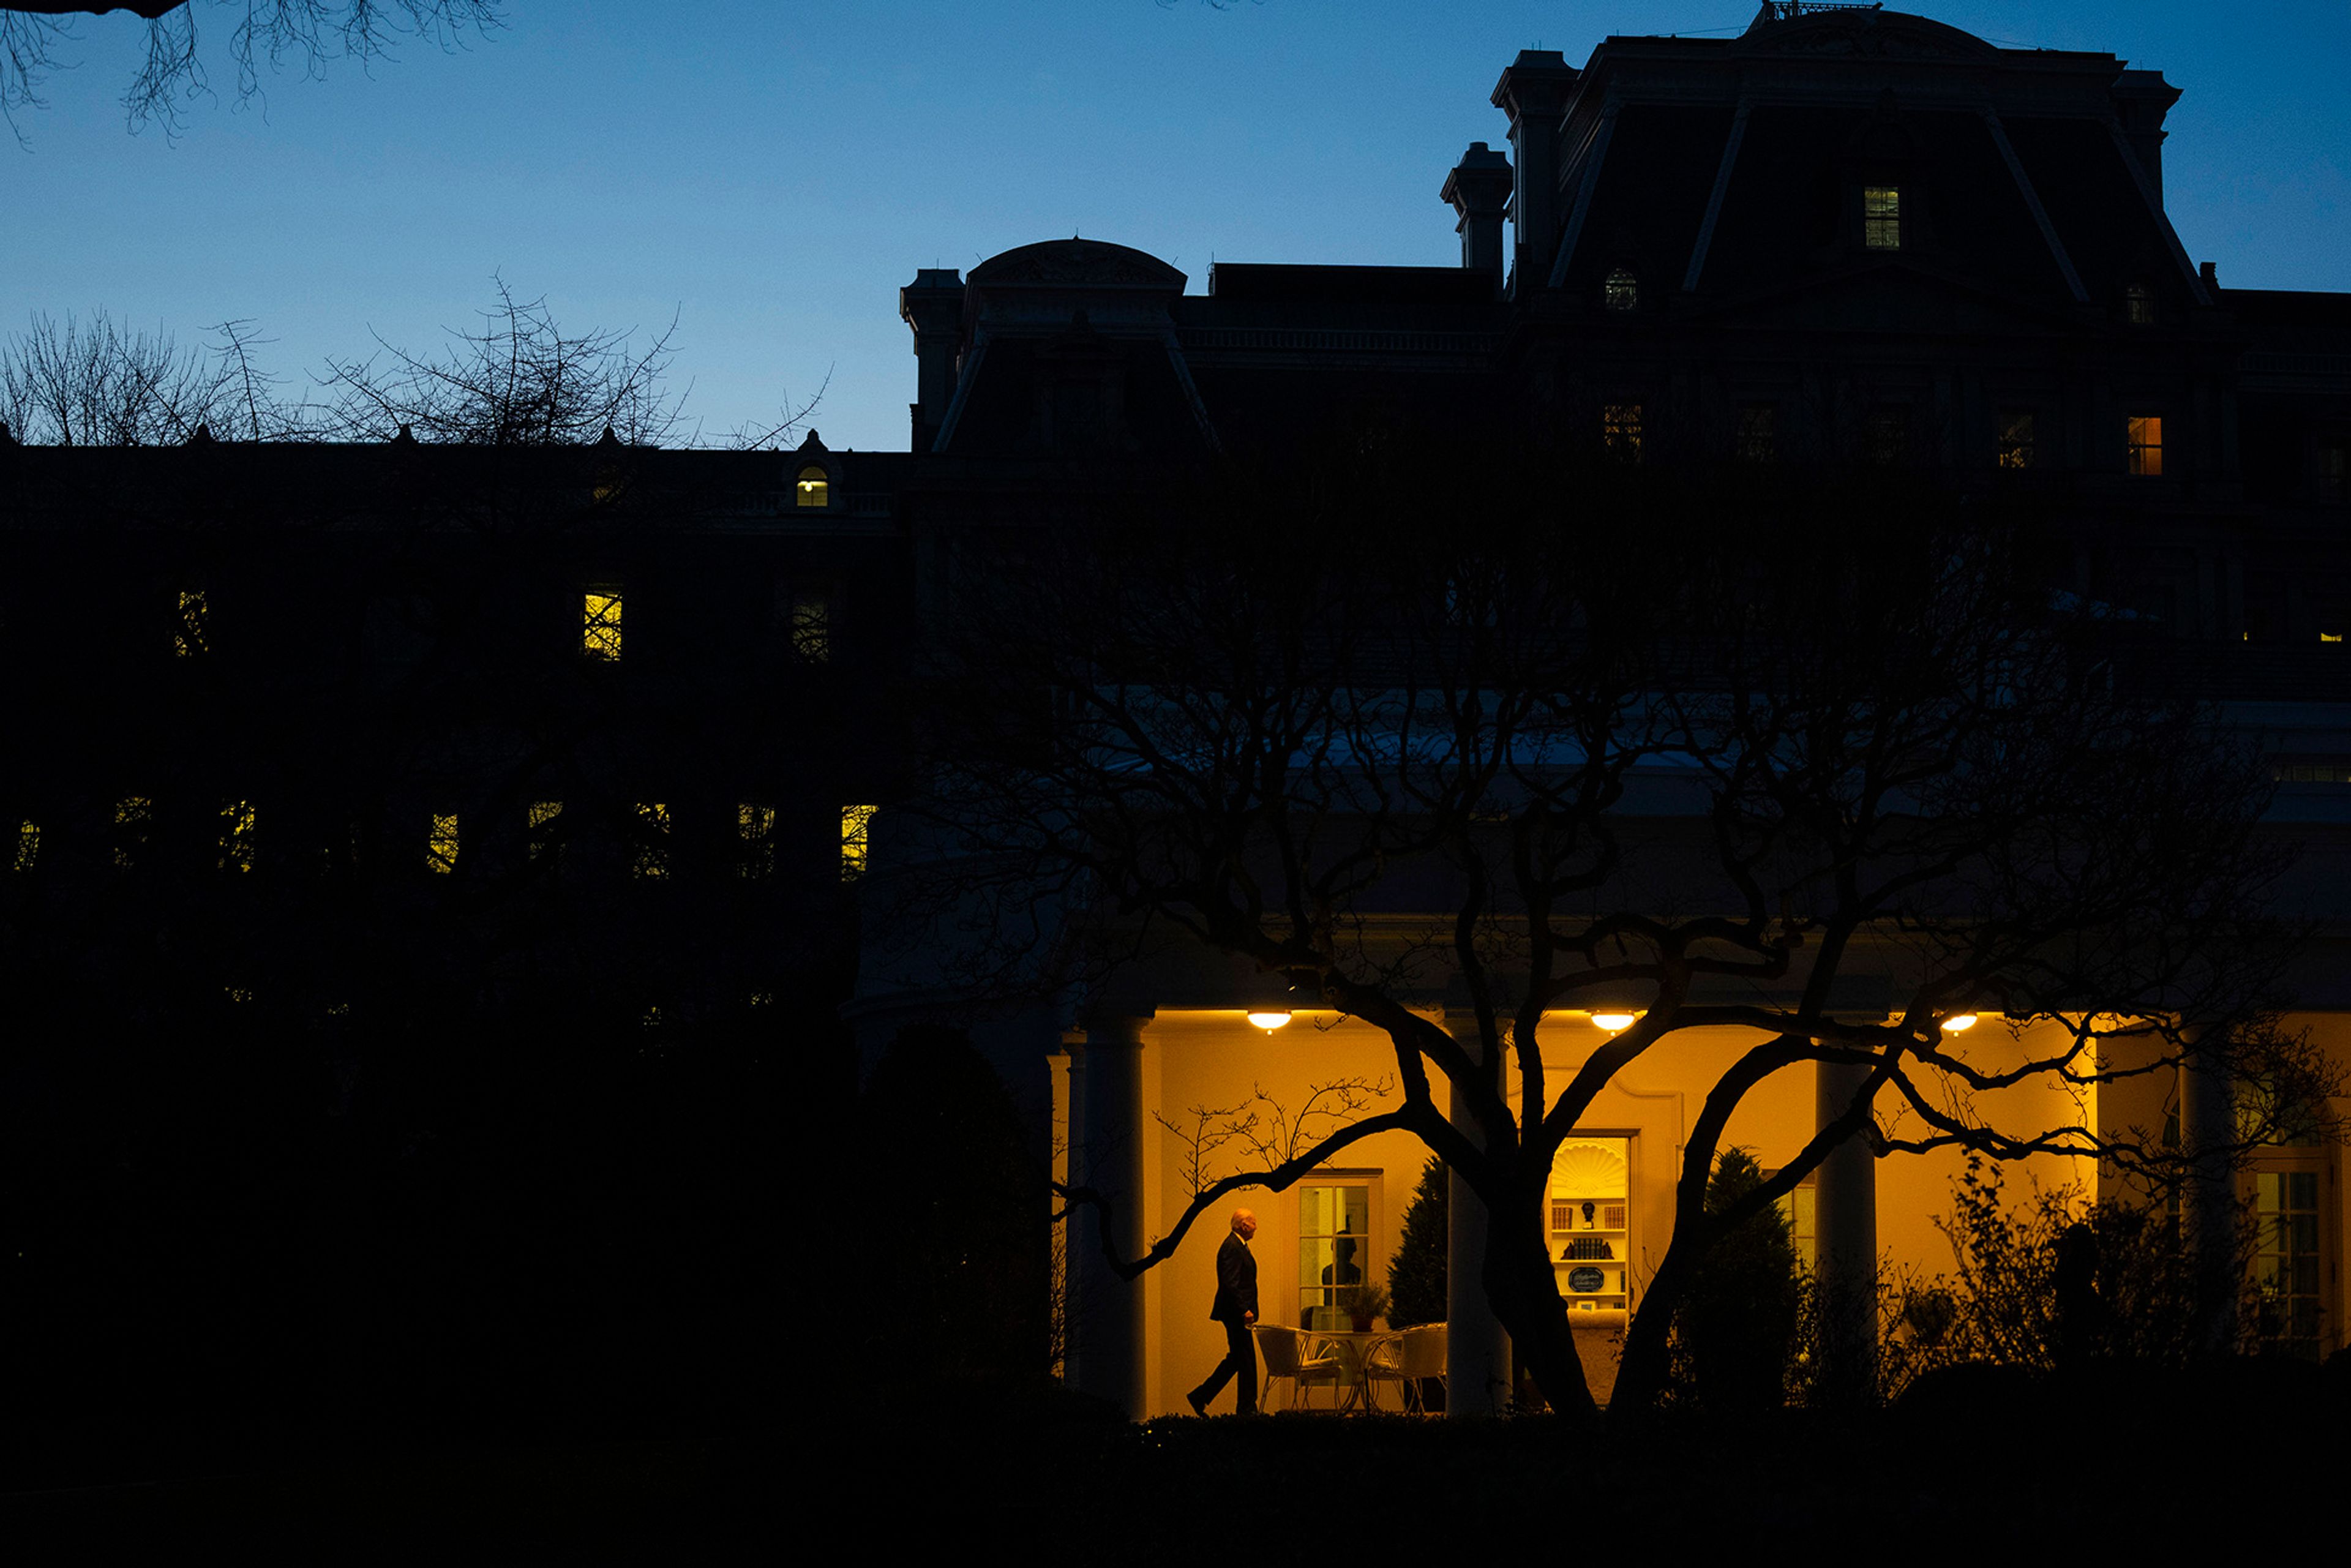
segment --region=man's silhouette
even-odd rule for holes
[[[1206,1416],[1207,1404],[1221,1391],[1227,1382],[1238,1377],[1237,1414],[1255,1414],[1257,1391],[1257,1362],[1251,1331],[1258,1311],[1256,1264],[1247,1243],[1258,1228],[1255,1214],[1248,1208],[1236,1208],[1231,1217],[1231,1230],[1217,1253],[1217,1289],[1209,1317],[1226,1327],[1228,1354],[1206,1381],[1187,1396],[1195,1415]]]

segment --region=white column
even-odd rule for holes
[[[1815,1171],[1816,1276],[1821,1301],[1821,1393],[1830,1404],[1850,1405],[1866,1402],[1874,1394],[1877,1327],[1876,1279],[1877,1260],[1875,1155],[1866,1127],[1832,1150]],[[1816,1068],[1816,1131],[1845,1113],[1870,1075],[1867,1065],[1821,1062]]]
[[[1147,1225],[1141,1209],[1144,1197],[1140,1054],[1144,1016],[1113,1015],[1089,1019],[1082,1053],[1082,1144],[1072,1142],[1072,1166],[1083,1159],[1081,1184],[1103,1194],[1113,1204],[1107,1228],[1092,1205],[1081,1208],[1075,1239],[1079,1249],[1072,1282],[1071,1337],[1077,1345],[1075,1383],[1081,1388],[1113,1402],[1132,1418],[1141,1418],[1144,1403],[1143,1286],[1140,1280],[1121,1280],[1103,1259],[1105,1230],[1113,1251],[1130,1260],[1139,1252]],[[1073,1109],[1081,1087],[1073,1082]]]
[[[1510,1338],[1496,1318],[1482,1281],[1489,1245],[1489,1218],[1486,1205],[1458,1172],[1447,1172],[1447,1364],[1446,1412],[1448,1417],[1496,1415],[1507,1406],[1514,1386]],[[1449,1119],[1455,1128],[1481,1148],[1485,1143],[1467,1094],[1456,1089],[1452,1095]],[[1444,1022],[1474,1061],[1483,1057],[1474,1014],[1450,1013]]]
[[[2196,1036],[2179,1071],[2180,1144],[2189,1164],[2181,1210],[2195,1284],[2196,1339],[2199,1349],[2207,1355],[2226,1355],[2235,1349],[2238,1296],[2242,1283],[2237,1275],[2235,1185],[2229,1145],[2235,1138],[2233,1092],[2227,1060],[2217,1047],[2207,1051],[2203,1038]]]

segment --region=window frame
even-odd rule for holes
[[[863,877],[870,866],[872,821],[881,810],[876,804],[843,804],[841,808],[841,835],[840,856],[840,880],[843,885],[853,885]]]
[[[669,881],[674,878],[674,817],[670,805],[664,801],[633,801],[630,810],[630,876],[632,881]]]
[[[795,469],[793,476],[793,510],[831,510],[833,506],[831,492],[834,486],[834,478],[829,465],[819,462],[801,462]]]
[[[1865,251],[1897,253],[1907,249],[1903,207],[1904,186],[1899,183],[1877,184],[1864,183],[1861,188],[1862,244]]]
[[[1361,1289],[1382,1283],[1384,1272],[1377,1250],[1379,1206],[1384,1172],[1375,1169],[1330,1168],[1318,1170],[1300,1182],[1295,1207],[1296,1278],[1289,1304],[1296,1309],[1298,1327],[1310,1333],[1353,1332],[1352,1317],[1336,1299],[1341,1289]],[[1363,1228],[1309,1232],[1307,1226],[1307,1194],[1325,1190],[1363,1191]],[[1309,1279],[1308,1244],[1318,1238],[1330,1242],[1329,1281]],[[1343,1239],[1358,1241],[1355,1263],[1357,1277],[1353,1282],[1337,1280],[1337,1241]],[[1310,1295],[1331,1298],[1309,1305]],[[1341,1224],[1345,1225],[1344,1204],[1341,1206]]]
[[[1634,1269],[1638,1259],[1639,1200],[1638,1130],[1630,1128],[1578,1129],[1561,1143],[1543,1186],[1544,1236],[1562,1298],[1567,1301],[1571,1324],[1588,1317],[1595,1324],[1621,1326],[1637,1301],[1638,1292]],[[1558,1192],[1562,1180],[1559,1167],[1570,1150],[1581,1145],[1609,1146],[1621,1156],[1625,1169],[1621,1216],[1612,1216],[1605,1207],[1618,1200],[1604,1192]],[[1604,1283],[1596,1291],[1582,1291],[1571,1288],[1575,1269],[1600,1267]],[[1610,1248],[1608,1253],[1571,1257],[1579,1230]],[[1586,1207],[1593,1211],[1584,1224],[1577,1225]],[[1604,1224],[1610,1218],[1621,1218],[1621,1225]],[[1615,1276],[1611,1289],[1607,1275],[1613,1268]]]
[[[1601,439],[1604,449],[1617,461],[1636,465],[1644,460],[1644,447],[1646,434],[1645,402],[1634,398],[1604,402],[1600,409]]]
[[[1994,464],[1999,469],[2013,472],[2030,471],[2038,466],[2037,410],[2030,408],[2004,407],[1995,411]]]
[[[581,591],[580,655],[591,664],[617,665],[622,662],[625,651],[625,587],[618,580],[608,580],[586,584]]]
[[[459,867],[463,842],[459,812],[428,812],[424,852],[425,869],[429,874],[454,875]]]

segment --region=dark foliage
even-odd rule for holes
[[[1389,1324],[1397,1329],[1446,1320],[1447,1311],[1448,1181],[1443,1163],[1433,1158],[1426,1163],[1403,1216],[1401,1239],[1389,1269]]]
[[[1798,1318],[1797,1263],[1783,1215],[1769,1205],[1728,1232],[1693,1267],[1677,1327],[1689,1385],[1698,1402],[1708,1408],[1753,1410],[1779,1405]],[[1763,1183],[1763,1174],[1749,1152],[1736,1147],[1723,1151],[1708,1181],[1704,1205],[1708,1215],[1719,1215]]]
[[[749,1024],[714,1019],[654,1039],[637,1028],[598,1030],[548,1005],[465,1021],[416,1015],[393,1039],[351,1039],[234,1004],[189,1004],[166,1019],[92,1006],[24,1011],[0,1079],[0,1219],[7,1247],[0,1311],[0,1371],[11,1392],[0,1412],[0,1488],[223,1471],[463,1443],[634,1440],[733,1429],[775,1402],[776,1303],[791,1274],[778,1238],[782,1177],[799,1160],[774,1133],[833,1042],[769,1039]]]
[[[1017,1116],[1000,1078],[958,1032],[918,1026],[904,1032],[876,1065],[860,1104],[859,1206],[851,1222],[854,1249],[864,1260],[854,1277],[855,1300],[820,1302],[819,1320],[853,1314],[862,1324],[865,1364],[926,1384],[942,1377],[1019,1380],[1043,1375],[1048,1340],[1044,1187],[1022,1145]]]

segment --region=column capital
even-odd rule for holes
[[[1156,1015],[1155,1007],[1106,1003],[1089,1005],[1081,1010],[1078,1020],[1087,1046],[1124,1044],[1140,1046],[1142,1032]]]

